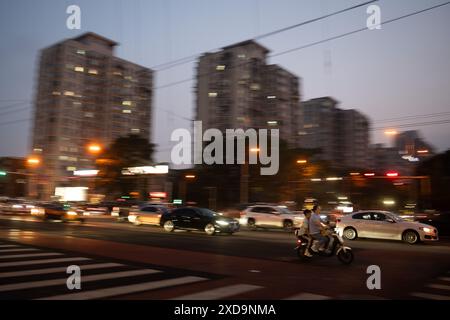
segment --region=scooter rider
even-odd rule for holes
[[[312,242],[312,238],[309,232],[309,220],[311,215],[311,211],[307,209],[306,208],[303,212],[305,217],[302,224],[299,229],[295,231],[296,236],[300,238],[301,237],[308,240],[308,244],[305,251],[305,256],[310,257],[312,257],[312,255],[309,251]]]
[[[314,244],[311,250],[315,252],[320,251],[325,251],[326,248],[329,241],[328,237],[322,235],[322,231],[326,229],[326,228],[322,223],[320,217],[320,206],[316,205],[314,205],[311,216],[309,220],[309,228],[310,234],[313,239],[318,241],[319,248],[315,247]]]

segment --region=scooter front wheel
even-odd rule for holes
[[[353,262],[354,257],[353,253],[351,249],[342,249],[338,252],[337,256],[338,260],[342,263],[347,265]]]

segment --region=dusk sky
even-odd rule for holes
[[[30,148],[31,114],[36,84],[39,50],[67,38],[91,31],[116,41],[120,44],[116,49],[117,56],[150,68],[166,62],[228,45],[357,4],[365,1],[345,0],[91,0],[58,1],[54,0],[1,0],[0,5],[0,25],[1,31],[0,54],[0,156],[25,156]],[[356,108],[371,118],[373,128],[386,127],[396,128],[399,124],[418,123],[450,119],[450,4],[424,13],[385,25],[379,30],[369,30],[340,39],[269,59],[270,63],[279,64],[301,78],[302,100],[325,96],[331,96],[339,101],[342,109]],[[194,81],[159,89],[163,85],[195,76],[195,61],[155,73],[155,82],[153,124],[153,142],[158,145],[157,161],[169,161],[170,133],[177,128],[191,126],[188,121],[177,116],[193,118],[195,103],[193,92]],[[263,39],[258,41],[274,54],[364,27],[368,16],[365,7]],[[383,21],[445,2],[445,0],[379,0]],[[420,130],[423,137],[440,151],[450,149],[450,132],[449,123],[440,125],[414,126],[399,130]],[[82,15],[81,30],[69,30],[66,26],[66,7],[72,4],[80,5]],[[385,143],[390,142],[381,130],[372,130],[371,143]],[[380,120],[411,116],[428,115],[395,122],[380,122]],[[4,108],[14,103],[15,108]]]

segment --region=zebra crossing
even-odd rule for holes
[[[186,286],[215,280],[219,280],[224,277],[212,274],[196,273],[191,271],[172,269],[159,266],[148,266],[119,261],[110,261],[106,259],[55,251],[43,248],[37,248],[20,244],[0,243],[0,300],[32,299],[41,300],[78,300],[119,298],[127,295],[163,289],[169,289],[179,286]],[[204,290],[172,297],[171,300],[216,300],[236,297],[251,292],[268,289],[262,286],[242,283],[221,285]],[[79,266],[82,274],[81,279],[81,290],[68,290],[66,283],[67,279],[70,275],[65,272],[70,264]],[[285,299],[298,300],[332,299],[332,297],[327,297],[310,293],[300,293]]]
[[[433,282],[425,285],[420,292],[414,292],[410,294],[412,297],[420,299],[437,300],[450,300],[450,271],[446,271],[448,272],[443,276],[438,277],[433,280]]]

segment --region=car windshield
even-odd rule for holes
[[[219,214],[211,210],[204,208],[199,208],[200,212],[204,215],[210,217],[214,217],[219,216]]]

